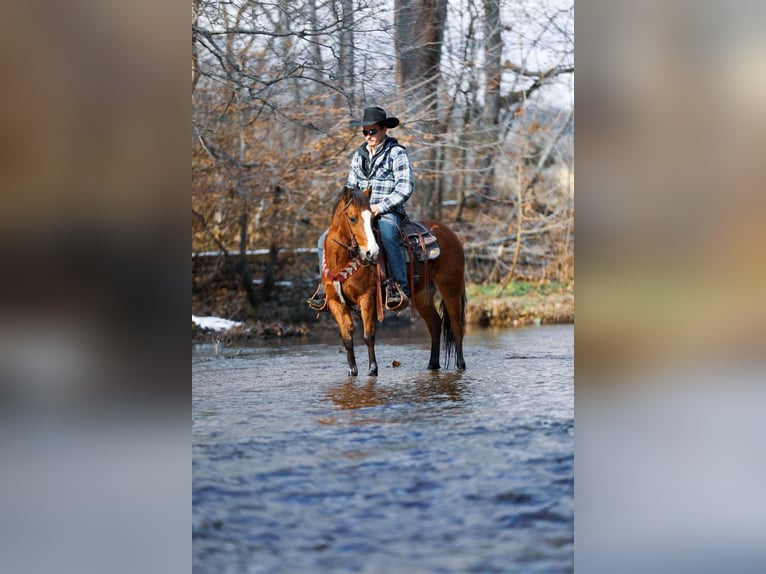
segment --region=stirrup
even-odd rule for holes
[[[319,293],[322,289],[322,284],[320,284],[310,298],[307,299],[306,302],[313,311],[320,312],[327,310],[327,297],[321,298],[319,297]]]
[[[409,298],[403,291],[398,283],[394,283],[393,288],[389,287],[386,296],[385,308],[390,311],[399,311],[407,307],[409,303]],[[399,300],[390,305],[389,301],[392,295],[398,295]]]

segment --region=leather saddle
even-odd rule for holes
[[[407,270],[410,293],[414,294],[415,285],[420,283],[421,279],[414,263],[438,258],[440,254],[440,250],[437,239],[421,222],[411,220],[407,218],[399,225],[400,243],[403,248]],[[387,259],[384,252],[382,257],[378,261],[378,269],[380,281],[378,287],[378,315],[382,321],[383,313],[383,294],[386,288],[391,286],[389,276]],[[428,283],[427,268],[426,275],[423,279]],[[411,306],[413,317],[415,313],[415,307]]]
[[[404,248],[406,262],[431,260],[440,256],[440,250],[437,239],[428,229],[425,225],[418,221],[414,221],[406,218],[400,226],[401,242]]]

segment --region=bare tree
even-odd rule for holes
[[[561,128],[567,112],[554,110],[544,99],[558,81],[573,74],[572,8],[542,0],[387,0],[375,3],[348,0],[229,0],[192,0],[193,241],[196,249],[215,249],[223,253],[239,253],[241,280],[250,285],[245,253],[252,247],[312,246],[326,224],[328,205],[345,177],[358,134],[346,125],[362,106],[378,104],[393,110],[404,121],[398,136],[408,148],[416,165],[416,197],[411,201],[415,214],[461,220],[460,231],[474,255],[470,270],[476,279],[503,278],[529,270],[536,257],[553,261],[552,234],[571,228],[572,206],[558,175],[571,161],[571,128]],[[517,250],[516,264],[507,257]]]

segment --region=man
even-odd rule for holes
[[[386,296],[386,308],[397,312],[407,307],[410,298],[404,255],[401,248],[398,227],[406,217],[405,203],[412,196],[414,185],[411,167],[406,150],[396,139],[387,135],[387,131],[399,125],[399,118],[389,117],[381,107],[366,107],[361,120],[348,122],[351,127],[361,127],[365,142],[358,147],[353,156],[346,186],[352,189],[372,188],[370,203],[373,216],[377,218],[383,249],[387,257],[394,283],[389,285]],[[319,288],[307,302],[313,310],[322,310],[326,308],[326,297],[321,282]],[[318,242],[320,274],[322,269],[323,246],[328,231],[324,231]]]

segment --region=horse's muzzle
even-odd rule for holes
[[[369,251],[365,251],[367,252],[361,253],[361,255],[364,263],[369,264],[375,264],[377,261],[378,253],[377,251],[373,252]]]

